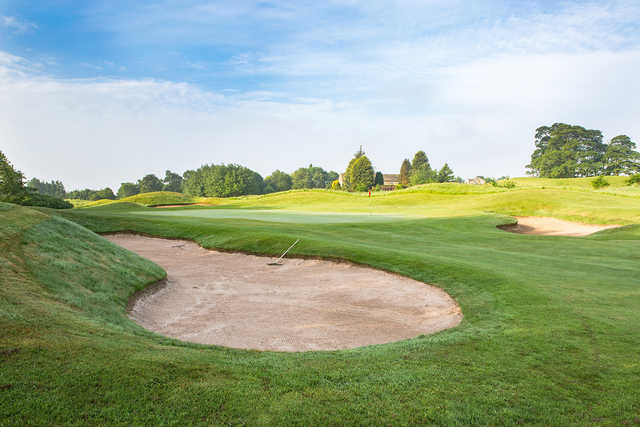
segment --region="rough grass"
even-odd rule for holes
[[[99,232],[130,230],[162,236],[192,239],[207,247],[276,254],[295,238],[303,239],[293,254],[341,258],[396,272],[443,287],[460,303],[465,318],[458,328],[401,342],[344,351],[293,354],[245,351],[185,344],[146,333],[126,320],[123,306],[125,295],[163,274],[150,265],[68,222],[50,217],[48,212],[0,205],[0,231],[2,238],[0,292],[0,423],[151,424],[513,424],[520,423],[558,425],[609,424],[640,424],[640,280],[640,225],[606,231],[587,238],[529,236],[506,233],[494,227],[511,219],[487,211],[576,212],[601,223],[613,217],[633,223],[632,198],[583,192],[563,206],[561,189],[557,200],[538,190],[486,190],[485,194],[454,194],[417,190],[382,196],[384,209],[400,211],[405,217],[379,222],[306,222],[304,208],[317,213],[367,211],[369,200],[361,195],[326,192],[295,192],[227,201],[223,208],[200,209],[248,212],[258,209],[298,209],[291,220],[189,216],[197,207],[160,210],[125,204],[61,212],[65,217]],[[156,212],[185,212],[164,217]]]

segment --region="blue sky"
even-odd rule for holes
[[[503,1],[336,1],[318,2],[218,1],[20,1],[0,0],[0,109],[0,147],[27,176],[62,180],[68,188],[110,186],[169,169],[180,172],[206,163],[239,162],[266,175],[277,168],[287,171],[312,163],[340,171],[361,143],[379,171],[392,172],[418,149],[425,150],[436,168],[447,161],[461,177],[523,175],[536,126],[565,121],[603,130],[608,139],[623,132],[640,142],[637,69],[640,64],[640,6],[637,1],[599,2]]]

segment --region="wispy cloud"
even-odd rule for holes
[[[532,135],[535,127],[561,120],[603,130],[608,138],[624,132],[640,143],[640,106],[632,95],[640,92],[640,18],[640,5],[633,1],[563,3],[548,9],[531,2],[492,2],[489,6],[460,1],[329,1],[313,7],[303,2],[279,2],[274,5],[239,2],[213,6],[208,2],[163,0],[125,8],[96,9],[86,14],[87,26],[104,28],[133,58],[167,45],[177,78],[104,78],[118,63],[78,61],[97,66],[93,79],[67,79],[55,77],[35,61],[0,52],[0,134],[17,162],[30,166],[25,172],[49,179],[62,178],[71,185],[117,185],[120,179],[135,179],[148,171],[162,173],[167,167],[180,171],[208,162],[239,162],[266,174],[277,168],[291,171],[310,162],[340,171],[356,146],[363,144],[379,170],[396,172],[402,159],[423,148],[437,167],[447,161],[460,176],[522,174],[532,149]],[[197,85],[185,83],[180,74],[192,71],[208,77]],[[220,90],[209,87],[221,79]],[[58,167],[72,160],[74,167]],[[216,53],[189,55],[191,51]]]
[[[35,23],[20,19],[14,16],[0,16],[0,27],[4,27],[14,34],[23,34],[33,30],[39,29]]]

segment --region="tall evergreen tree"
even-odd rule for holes
[[[417,169],[424,168],[428,170],[431,170],[431,166],[430,166],[428,158],[425,152],[421,150],[415,153],[412,163],[412,169]]]
[[[438,173],[437,178],[438,182],[442,183],[447,182],[451,182],[455,181],[454,173],[447,163],[445,163]]]
[[[384,177],[382,173],[383,172],[378,171],[375,173],[374,184],[375,185],[384,185]]]
[[[408,186],[409,184],[410,177],[411,171],[411,163],[408,159],[404,159],[401,166],[400,171],[400,184],[404,186]]]
[[[352,191],[366,191],[371,188],[374,182],[374,171],[371,162],[365,155],[357,158],[353,165],[350,180]]]

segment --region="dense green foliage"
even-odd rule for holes
[[[62,182],[53,180],[49,182],[43,182],[36,178],[33,178],[27,182],[27,187],[36,190],[38,193],[60,199],[64,199],[66,196],[66,191],[64,186]]]
[[[140,193],[146,193],[153,192],[162,191],[164,186],[163,182],[154,174],[148,174],[138,181]]]
[[[0,195],[8,196],[21,194],[24,190],[24,175],[19,171],[15,169],[4,153],[0,150]]]
[[[223,197],[238,196],[252,194],[262,194],[264,186],[263,178],[258,173],[240,165],[231,164],[227,165],[210,165],[205,165],[196,170],[185,171],[183,185],[185,193],[192,196],[219,197]]]
[[[600,130],[589,130],[580,126],[561,123],[556,123],[551,126],[543,126],[536,129],[535,138],[535,150],[531,157],[531,162],[527,166],[529,173],[540,177],[553,178],[587,177],[601,175],[613,175],[628,174],[640,171],[640,153],[635,151],[635,145],[628,137],[623,135],[613,138],[609,144],[602,143],[603,137]]]
[[[349,163],[344,174],[343,181],[343,189],[351,192],[356,191],[360,192],[369,190],[375,183],[375,173],[371,162],[365,154],[361,146]]]
[[[104,199],[111,200],[115,200],[116,196],[111,188],[107,187],[106,188],[99,190],[83,189],[85,190],[75,190],[67,193],[67,198],[70,199],[86,200],[93,201]]]
[[[628,186],[629,185],[640,184],[640,173],[636,174],[635,174],[629,177],[626,182]]]
[[[16,170],[5,155],[0,150],[0,202],[6,202],[29,206],[47,207],[57,209],[68,209],[73,207],[70,203],[58,198],[45,194],[40,194],[37,188],[29,187],[25,187],[24,182],[24,176],[20,171]],[[36,180],[36,184],[41,182]]]
[[[332,182],[338,178],[338,174],[332,171],[328,172],[320,167],[315,167],[312,165],[306,168],[300,168],[293,172],[291,176],[292,184],[291,188],[296,189],[330,188]]]
[[[459,181],[455,176],[453,171],[446,162],[440,170],[433,170],[425,151],[418,151],[414,156],[412,163],[409,163],[408,159],[404,160],[401,167],[401,185],[407,185],[405,181],[412,186],[437,182],[441,183]]]
[[[602,176],[598,176],[597,178],[592,181],[592,186],[594,189],[598,189],[606,187],[610,185],[608,181],[603,177]]]
[[[636,151],[636,145],[627,135],[621,135],[613,138],[608,145],[604,158],[604,170],[607,175],[626,175],[634,173],[640,173],[640,153]]]
[[[415,154],[411,165],[413,170],[422,169],[431,170],[431,168],[430,163],[426,154],[424,151],[421,150],[415,153]]]
[[[140,189],[138,185],[134,183],[129,182],[125,182],[120,184],[120,186],[117,193],[117,198],[122,199],[128,197],[133,196],[140,193]]]
[[[170,171],[171,170],[166,170],[165,175],[163,182],[163,186],[162,191],[175,192],[179,193],[183,191],[183,179],[181,175],[175,173]]]
[[[369,190],[374,184],[374,170],[370,161],[366,155],[363,155],[355,160],[352,166],[349,178],[350,188],[353,191],[360,191],[360,192]]]
[[[290,190],[292,187],[292,177],[288,174],[279,170],[275,170],[271,175],[267,176],[264,180],[264,193],[270,193]]]
[[[411,173],[411,163],[408,159],[404,159],[401,166],[400,171],[400,184],[404,186],[408,186]]]
[[[449,166],[446,162],[438,172],[437,177],[437,181],[441,183],[450,182],[456,181],[455,180],[455,179],[453,171]]]
[[[378,171],[375,173],[374,184],[375,186],[379,186],[384,185],[384,177],[382,173],[383,172]]]
[[[640,372],[636,352],[640,345],[639,226],[600,233],[588,238],[545,237],[510,234],[494,228],[510,219],[482,212],[510,210],[538,214],[582,215],[598,223],[617,218],[640,222],[640,197],[617,196],[591,190],[590,179],[574,183],[585,190],[532,188],[508,190],[500,187],[447,184],[433,184],[373,196],[375,212],[442,216],[425,218],[371,215],[370,199],[362,194],[313,190],[222,200],[234,209],[206,208],[146,209],[126,204],[66,211],[63,215],[96,231],[132,230],[167,237],[190,238],[207,247],[275,254],[281,252],[284,242],[302,238],[293,255],[334,257],[378,267],[441,286],[459,302],[465,317],[462,324],[454,329],[401,342],[337,352],[277,353],[234,350],[181,343],[146,332],[128,320],[125,313],[126,296],[161,274],[152,266],[71,224],[28,209],[0,205],[0,386],[0,424],[278,424],[301,425],[338,424],[537,425],[635,424],[640,408]],[[612,186],[624,185],[624,180],[610,179]],[[313,213],[289,212],[293,209],[309,209]],[[336,211],[364,213],[337,216]]]

